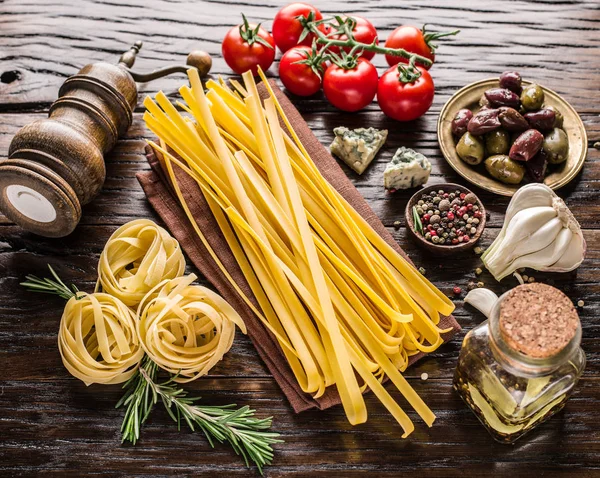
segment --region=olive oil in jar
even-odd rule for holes
[[[517,287],[501,297],[495,305],[489,319],[469,332],[464,339],[454,379],[454,388],[496,440],[505,443],[511,443],[562,409],[584,370],[585,356],[579,345],[581,340],[581,329],[578,316],[572,303],[563,293],[550,286],[535,283]]]

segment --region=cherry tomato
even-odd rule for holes
[[[346,70],[334,64],[330,65],[325,72],[323,79],[323,89],[326,97],[332,105],[342,110],[351,112],[359,110],[370,104],[374,98],[377,91],[378,77],[376,68],[366,59],[359,57],[356,65],[354,68]]]
[[[309,96],[318,92],[321,87],[322,81],[322,77],[317,74],[309,64],[297,62],[309,59],[312,52],[312,48],[307,46],[297,46],[287,51],[280,60],[279,67],[279,76],[285,87],[294,94],[300,96]],[[326,65],[322,65],[320,75],[324,70]]]
[[[385,47],[394,49],[401,48],[409,52],[423,56],[429,59],[433,62],[435,58],[434,50],[425,37],[424,31],[414,26],[407,25],[396,28],[387,39],[385,43]],[[407,59],[402,57],[385,54],[386,60],[390,67],[399,63],[408,63]],[[431,66],[423,66],[428,70]]]
[[[434,96],[434,84],[430,75],[426,69],[420,66],[416,67],[422,75],[413,82],[402,82],[398,66],[393,66],[386,71],[379,80],[377,91],[377,98],[380,108],[385,114],[394,119],[400,121],[411,121],[421,116],[427,112],[432,104]]]
[[[271,34],[259,25],[249,24],[244,16],[244,22],[240,25],[231,28],[226,35],[222,43],[222,54],[229,67],[237,74],[241,74],[250,69],[254,75],[257,75],[259,65],[264,72],[272,65],[275,55],[275,42]]]
[[[363,43],[370,44],[374,41],[379,44],[377,31],[371,22],[364,18],[352,15],[352,18],[357,22],[352,30],[355,40]],[[370,60],[374,57],[375,52],[361,50],[359,52],[363,58]],[[334,36],[330,37],[337,40],[347,40],[347,35],[343,34],[339,34]],[[332,46],[328,49],[336,54],[340,54],[340,47],[336,46]],[[348,53],[349,53],[352,47],[343,47],[342,49]]]
[[[308,34],[302,41],[298,41],[303,31],[303,27],[300,21],[295,17],[302,16],[306,18],[310,17],[315,21],[321,20],[322,16],[319,10],[314,6],[304,3],[291,3],[279,10],[274,19],[272,29],[274,39],[276,44],[283,53],[291,48],[298,45],[311,45],[315,36],[313,33]],[[324,27],[318,27],[324,31]]]

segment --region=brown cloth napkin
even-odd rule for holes
[[[249,336],[260,356],[288,399],[296,413],[312,408],[324,409],[340,403],[340,398],[334,387],[329,387],[322,397],[315,399],[301,390],[276,340],[231,286],[198,237],[174,195],[156,154],[148,145],[146,151],[152,171],[139,173],[137,177],[150,203],[182,246],[190,259],[198,269],[236,310],[245,321]],[[336,162],[314,135],[298,111],[271,79],[271,85],[289,120],[312,159],[323,175],[366,220],[381,237],[406,258],[410,260],[398,245]],[[175,166],[175,173],[182,192],[196,222],[217,255],[238,285],[255,303],[254,297],[197,184],[180,169]],[[442,329],[453,328],[442,337],[446,343],[460,328],[453,316],[442,318],[439,325]],[[265,87],[262,83],[258,88],[262,99],[269,97]],[[410,365],[426,354],[420,353],[410,358]]]

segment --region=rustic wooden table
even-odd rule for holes
[[[384,127],[390,130],[387,147],[361,178],[346,169],[356,186],[388,227],[401,218],[411,190],[387,196],[382,189],[382,171],[398,145],[413,147],[427,155],[434,163],[430,184],[449,181],[465,184],[442,159],[434,130],[440,108],[456,90],[468,83],[512,69],[561,93],[580,113],[589,134],[589,154],[583,170],[571,184],[559,191],[584,227],[588,248],[586,260],[576,273],[537,277],[554,283],[576,301],[582,299],[583,347],[589,360],[584,376],[565,410],[513,447],[495,443],[450,387],[462,335],[407,371],[406,376],[439,417],[431,430],[420,421],[410,438],[402,441],[400,429],[373,396],[368,396],[369,423],[352,428],[340,408],[295,415],[247,339],[239,335],[229,355],[206,377],[189,386],[209,403],[244,403],[274,417],[274,427],[286,440],[276,448],[275,464],[265,470],[265,476],[394,476],[406,471],[425,476],[545,473],[554,476],[576,471],[585,476],[600,475],[600,233],[599,224],[600,152],[591,146],[600,139],[600,4],[596,1],[541,2],[353,0],[315,1],[325,13],[343,12],[366,16],[376,25],[382,39],[399,24],[429,24],[437,30],[462,29],[458,38],[443,43],[432,71],[436,86],[435,104],[423,119],[404,125],[387,120],[374,104],[358,114],[341,114],[320,97],[293,100],[319,138],[328,145],[335,125]],[[30,235],[0,216],[0,475],[29,475],[104,474],[113,476],[182,475],[255,476],[226,445],[211,449],[202,436],[178,430],[164,412],[157,408],[136,447],[121,445],[119,430],[123,412],[113,408],[121,393],[119,387],[86,387],[63,369],[55,341],[63,303],[57,298],[31,295],[18,286],[27,273],[44,274],[48,262],[66,279],[89,291],[94,287],[96,261],[105,242],[117,226],[136,218],[156,218],[135,178],[135,173],[148,168],[143,155],[144,140],[149,136],[138,108],[132,128],[107,159],[107,178],[103,192],[85,209],[80,226],[68,238],[53,240]],[[81,1],[2,0],[0,6],[0,156],[5,156],[12,136],[26,123],[45,116],[62,82],[85,64],[97,61],[113,61],[137,39],[145,41],[136,68],[149,70],[179,61],[192,49],[205,49],[214,56],[213,74],[231,74],[220,55],[220,41],[229,27],[240,20],[240,11],[270,27],[274,13],[286,1],[240,3],[227,0],[184,2],[168,0]],[[415,248],[402,229],[393,232],[402,246],[448,296],[455,285],[465,289],[480,261],[471,253],[436,261]],[[487,246],[497,234],[508,200],[476,190],[492,214],[482,243]],[[184,76],[175,76],[142,86],[140,98],[161,89],[174,98]],[[466,331],[483,320],[480,314],[456,299],[456,316]],[[484,273],[480,279],[498,293],[514,286],[516,281],[508,279],[499,284]],[[419,378],[424,371],[430,376],[426,382]]]

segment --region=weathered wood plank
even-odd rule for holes
[[[62,0],[49,4],[32,0],[3,2],[0,6],[0,37],[3,47],[0,53],[0,72],[16,72],[20,79],[0,85],[0,106],[26,104],[36,108],[45,107],[55,99],[59,84],[85,64],[96,61],[113,61],[136,40],[142,39],[145,43],[138,65],[139,69],[152,70],[184,59],[190,50],[199,48],[208,51],[215,59],[213,73],[229,75],[230,71],[220,56],[220,41],[231,25],[239,21],[241,12],[270,28],[276,6],[287,2],[194,2],[183,4],[166,0],[114,2],[97,2],[86,0],[74,3]],[[490,0],[450,5],[442,0],[413,2],[400,6],[393,0],[352,2],[320,0],[313,2],[327,13],[342,12],[368,15],[383,39],[399,24],[429,24],[440,30],[461,29],[461,34],[456,40],[445,42],[438,56],[438,64],[433,70],[438,92],[436,103],[438,107],[447,96],[467,83],[498,74],[506,68],[518,68],[524,76],[543,79],[546,86],[567,95],[578,110],[598,112],[600,95],[597,86],[598,67],[595,62],[600,46],[598,35],[599,5],[594,1],[541,3],[520,1],[511,3],[509,7]],[[173,94],[181,84],[181,76],[157,81],[142,88],[145,93],[161,89]],[[385,62],[379,58],[375,65],[385,67]],[[322,108],[320,100],[308,100]],[[271,70],[277,72],[277,64]]]

